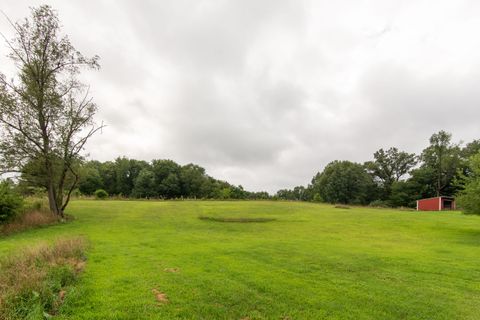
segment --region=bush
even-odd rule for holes
[[[462,210],[465,214],[473,214],[480,215],[480,195],[473,193],[465,193],[463,194],[457,198],[458,205]]]
[[[5,181],[0,183],[0,225],[12,219],[18,212],[21,208],[23,204],[23,198],[14,191],[12,187],[9,183]]]
[[[96,199],[100,199],[101,200],[105,199],[109,196],[107,192],[103,189],[99,189],[94,192],[94,194]]]

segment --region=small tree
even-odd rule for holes
[[[321,194],[316,193],[313,198],[313,201],[316,202],[323,202],[323,198],[319,195]]]
[[[31,18],[14,23],[9,20],[16,36],[11,40],[4,38],[11,51],[9,56],[18,70],[17,76],[8,81],[4,74],[0,73],[0,120],[2,140],[0,146],[0,154],[3,172],[21,171],[23,166],[29,162],[39,163],[43,184],[47,190],[50,210],[61,217],[78,182],[78,176],[74,164],[81,158],[80,153],[88,139],[103,126],[94,125],[93,117],[97,109],[88,93],[88,88],[77,79],[81,67],[99,69],[98,56],[87,58],[74,48],[67,36],[61,35],[59,21],[56,12],[46,5],[31,10]]]
[[[459,193],[458,202],[459,206],[463,209],[465,213],[470,214],[475,214],[480,215],[480,152],[469,159],[469,168],[471,173],[468,177],[464,177],[465,183],[464,190]]]

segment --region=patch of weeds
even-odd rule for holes
[[[346,205],[338,204],[339,205],[335,205],[334,208],[343,209],[350,209],[350,207]]]
[[[43,244],[32,248],[26,249],[19,253],[3,258],[0,262],[0,320],[31,319],[44,319],[56,314],[64,299],[68,289],[75,281],[78,275],[83,269],[85,265],[85,259],[84,252],[86,248],[86,241],[82,238],[59,239],[52,245]]]
[[[38,227],[50,225],[58,223],[60,220],[56,215],[50,212],[42,211],[31,211],[19,215],[15,217],[12,221],[2,226],[1,225],[0,234],[7,235]]]
[[[220,222],[241,223],[247,223],[264,222],[268,222],[275,221],[278,219],[274,218],[269,218],[261,217],[253,218],[239,217],[235,218],[229,217],[218,217],[202,216],[197,217],[201,220],[213,221]]]
[[[41,198],[29,197],[25,198],[23,207],[17,214],[6,222],[0,225],[0,234],[5,236],[23,231],[35,228],[47,226],[69,221],[74,220],[74,217],[70,215],[66,215],[62,218],[51,212],[48,206],[48,200]]]

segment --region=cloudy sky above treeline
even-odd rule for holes
[[[427,144],[431,134],[442,129],[452,132],[454,141],[470,141],[480,137],[480,1],[371,0],[305,1],[268,0],[216,1],[191,0],[153,1],[17,1],[2,1],[0,9],[14,21],[29,16],[29,7],[47,3],[58,11],[64,30],[78,50],[88,56],[98,54],[101,58],[101,71],[83,73],[83,80],[91,85],[91,93],[100,108],[96,118],[108,126],[87,145],[88,158],[104,161],[123,156],[145,160],[169,158],[183,164],[192,162],[205,167],[210,175],[253,190],[274,191],[299,185],[306,185],[314,174],[334,159],[363,162],[371,159],[376,149],[394,146],[406,151],[419,153]],[[8,71],[7,47],[0,45],[1,71]],[[9,37],[13,34],[5,19],[0,17],[0,30]]]

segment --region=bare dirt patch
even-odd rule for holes
[[[169,303],[168,297],[167,297],[165,293],[163,293],[157,289],[155,288],[151,290],[154,295],[156,300],[161,304],[165,304]]]
[[[201,220],[210,221],[220,222],[233,223],[259,223],[276,221],[277,219],[276,218],[256,217],[218,217],[202,216],[197,217]]]

